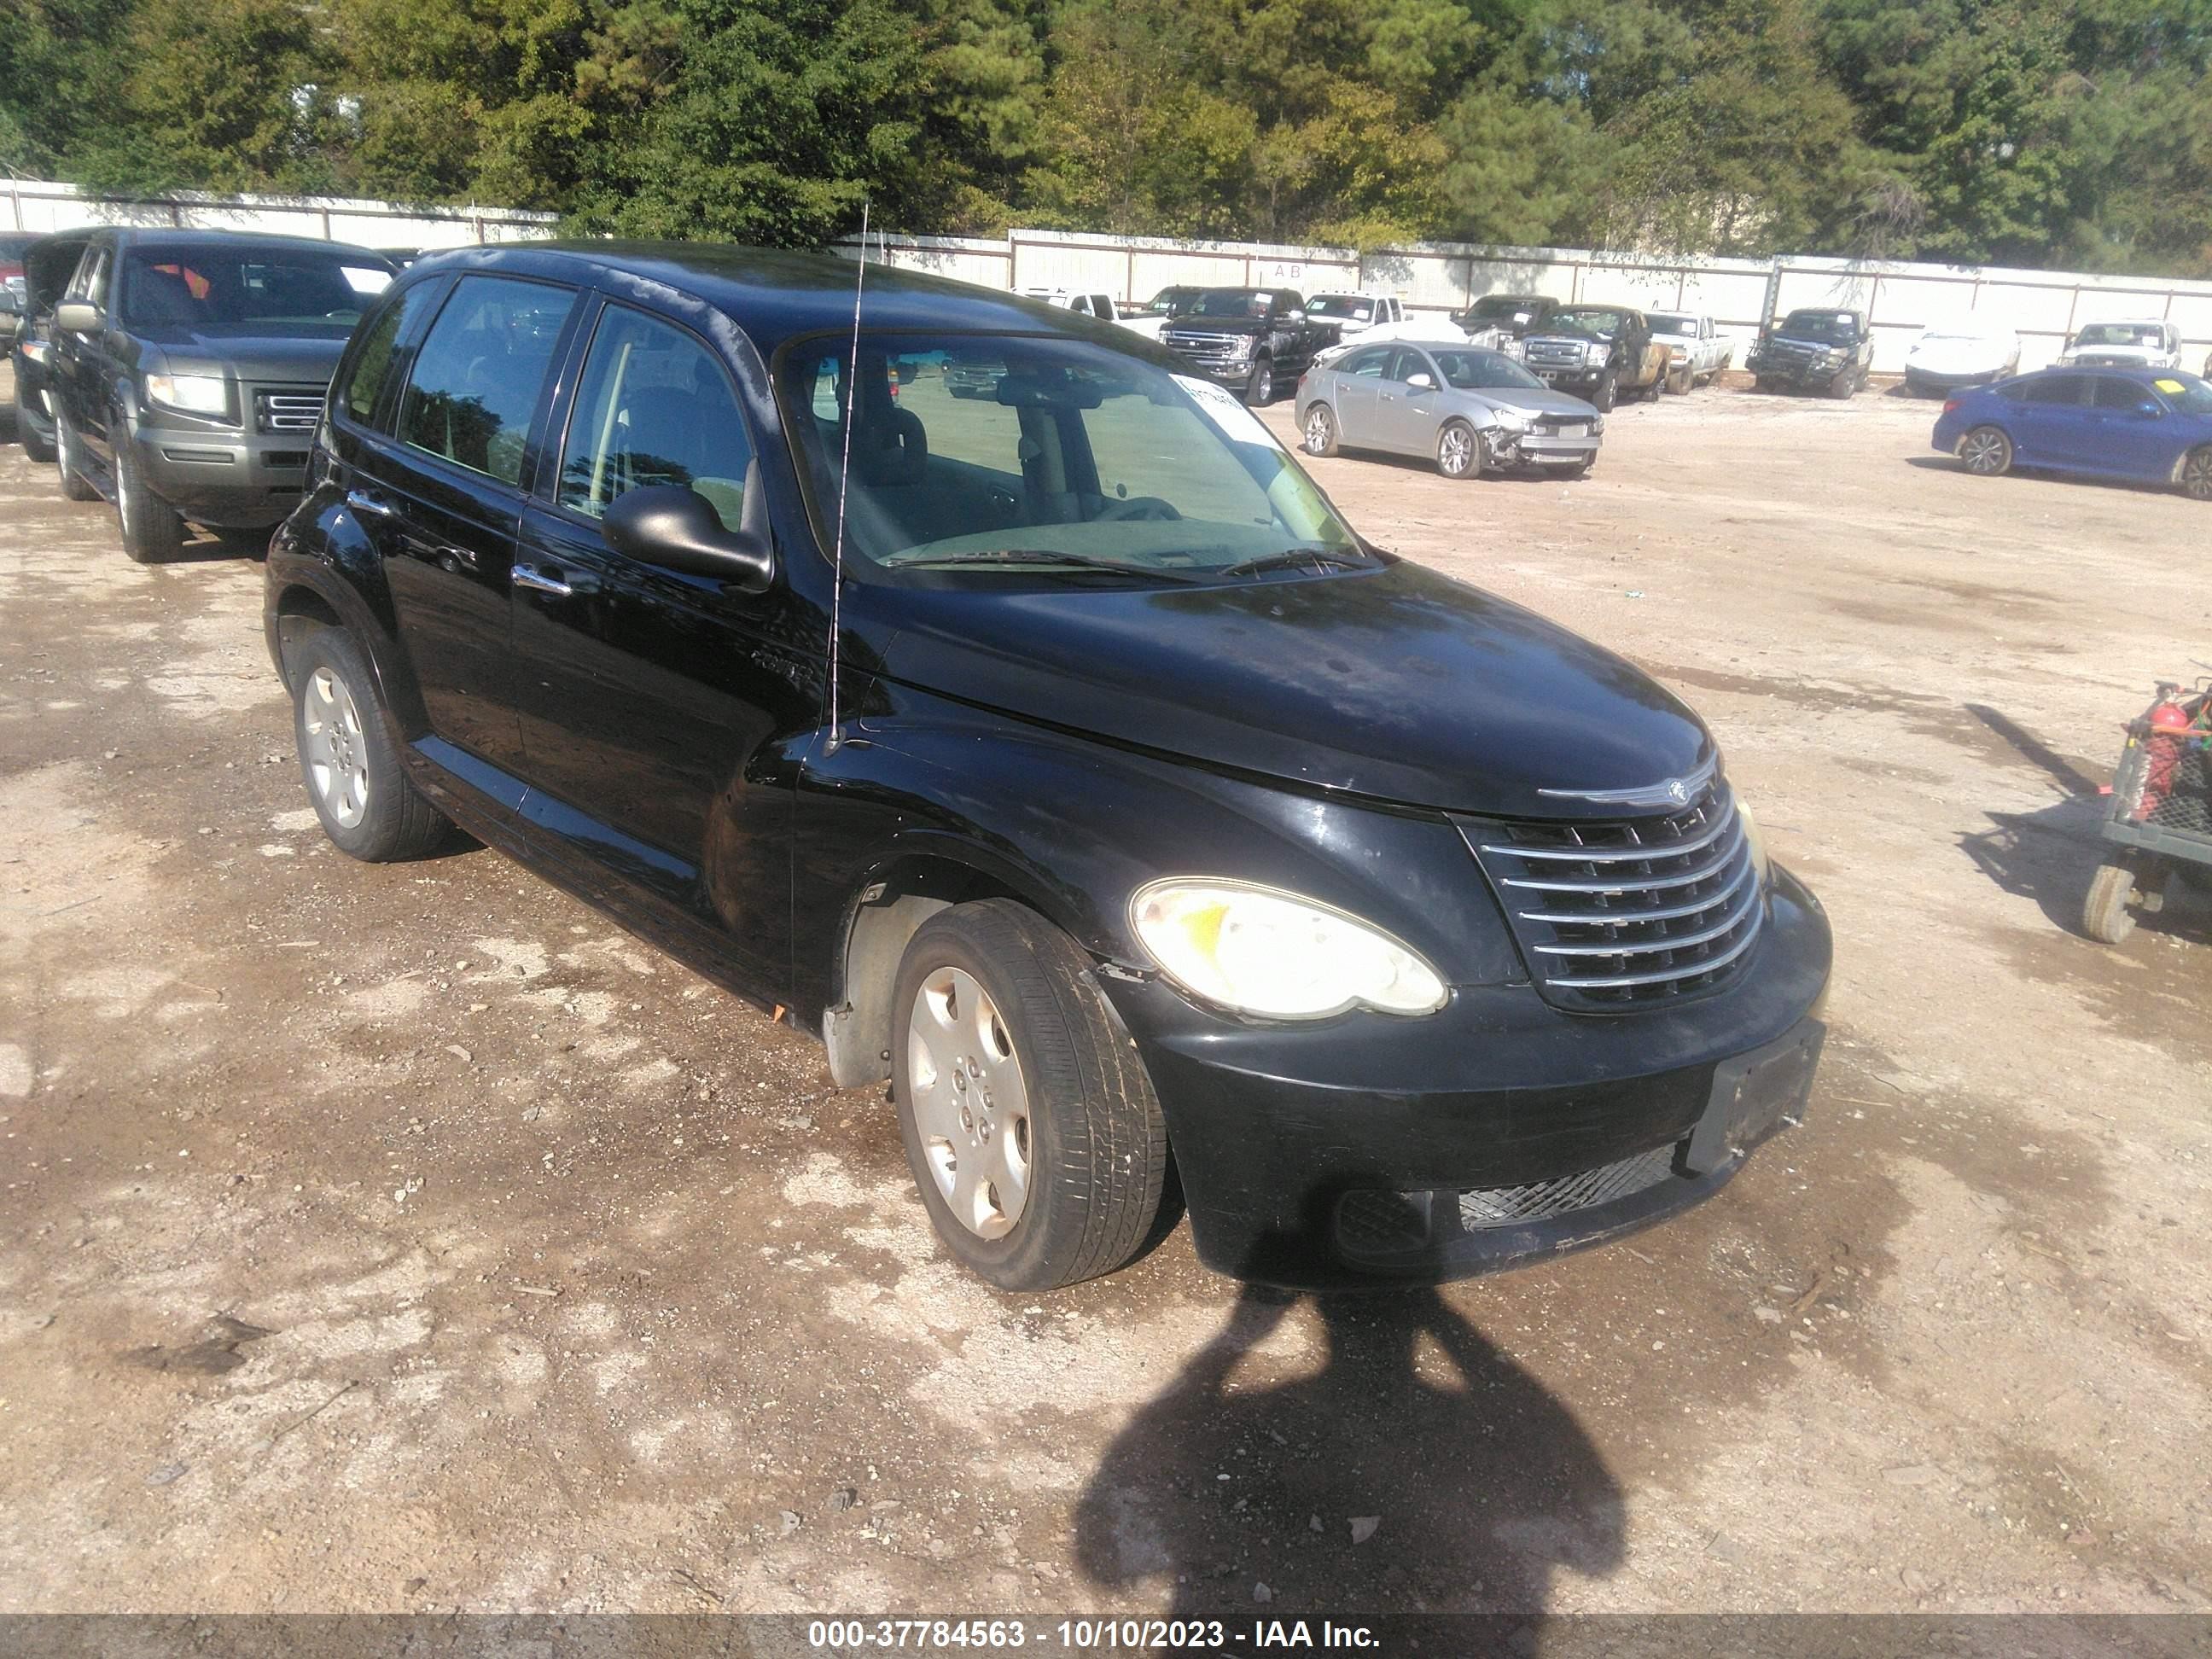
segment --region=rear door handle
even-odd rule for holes
[[[565,571],[557,567],[544,568],[530,562],[517,562],[512,568],[512,583],[516,587],[564,598],[594,591],[598,585],[596,578],[582,570]]]

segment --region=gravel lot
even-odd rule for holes
[[[935,1252],[883,1099],[830,1091],[818,1052],[490,853],[370,869],[325,846],[290,759],[288,708],[263,653],[252,550],[208,540],[163,568],[125,562],[106,507],[71,504],[11,446],[0,458],[0,1610],[647,1609],[1212,1610],[1403,1609],[2212,1610],[2212,1109],[2206,919],[2176,912],[2113,951],[2068,931],[2094,855],[2095,790],[2154,681],[2212,653],[2199,556],[2212,510],[2140,489],[1966,477],[1925,448],[1934,406],[1874,392],[1845,406],[1721,388],[1619,412],[1590,481],[1449,483],[1416,465],[1340,458],[1313,470],[1376,541],[1527,602],[1638,659],[1705,713],[1780,856],[1821,892],[1838,934],[1833,1039],[1811,1116],[1709,1206],[1626,1245],[1436,1294],[1322,1303],[1246,1291],[1197,1267],[1181,1234],[1118,1278],[1038,1300],[1001,1300]]]

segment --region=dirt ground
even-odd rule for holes
[[[1416,465],[1340,458],[1313,471],[1374,540],[1545,611],[1643,663],[1706,714],[1780,857],[1816,886],[1838,932],[1832,1042],[1809,1116],[1710,1206],[1624,1245],[1434,1294],[1323,1303],[1247,1291],[1198,1267],[1182,1234],[1121,1275],[1049,1297],[1001,1299],[935,1250],[882,1098],[830,1091],[819,1052],[489,852],[371,869],[328,848],[306,805],[258,623],[262,574],[248,547],[209,541],[162,568],[128,564],[105,504],[72,504],[13,446],[0,457],[0,1610],[2212,1610],[2212,1064],[2204,915],[2174,910],[2116,951],[2071,933],[2121,723],[2212,645],[2199,559],[2212,509],[2146,489],[1964,476],[1926,448],[1934,406],[1875,391],[1845,406],[1720,387],[1618,413],[1590,481],[1447,483]]]

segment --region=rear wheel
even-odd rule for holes
[[[1325,404],[1315,403],[1308,410],[1303,426],[1303,447],[1309,454],[1323,457],[1336,455],[1339,449],[1339,437],[1337,425],[1330,408]]]
[[[96,500],[99,491],[82,475],[82,441],[66,418],[57,410],[55,460],[61,492],[66,499],[80,501]]]
[[[115,447],[116,505],[125,550],[133,561],[143,563],[161,562],[180,552],[185,533],[184,520],[167,503],[152,494],[142,475],[131,437],[122,433]]]
[[[2136,875],[2131,865],[2116,859],[2101,865],[2092,878],[2083,907],[2083,931],[2092,939],[2110,945],[2120,945],[2130,935],[2136,923],[2130,909],[2136,897]]]
[[[1998,427],[1985,425],[1970,429],[1960,441],[1958,454],[1966,470],[1976,476],[1996,477],[2011,470],[2014,453],[2009,439]]]
[[[1245,402],[1251,406],[1263,406],[1272,402],[1274,396],[1274,380],[1271,360],[1262,356],[1253,366],[1245,392]]]
[[[998,898],[957,906],[929,919],[908,945],[896,985],[893,1090],[903,1143],[926,1208],[945,1247],[973,1272],[1004,1291],[1042,1291],[1116,1270],[1138,1254],[1160,1212],[1169,1156],[1164,1122],[1146,1073],[1083,953],[1066,934],[1018,902]]]
[[[2212,500],[2212,446],[2205,446],[2190,452],[2182,463],[2181,484],[2189,496],[2201,501]]]
[[[374,675],[359,645],[340,628],[325,628],[309,635],[290,664],[295,694],[295,740],[307,794],[328,837],[345,854],[368,862],[400,861],[432,852],[448,833],[449,824],[407,776],[375,699]]]
[[[1692,368],[1686,364],[1680,368],[1669,372],[1667,390],[1679,395],[1686,395],[1691,392],[1698,382]]]
[[[1438,471],[1449,479],[1467,479],[1479,477],[1482,470],[1481,441],[1472,427],[1463,421],[1456,419],[1446,422],[1437,435],[1436,456]]]

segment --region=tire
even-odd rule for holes
[[[2136,888],[2134,868],[2118,859],[2102,864],[2092,878],[2085,900],[2082,915],[2083,932],[2092,939],[2113,946],[2123,943],[2132,933],[2136,921],[2129,908]]]
[[[1971,429],[1960,439],[1958,453],[1966,470],[1978,477],[1999,477],[2012,469],[2014,451],[2008,437],[2001,428],[1992,425],[1982,425]]]
[[[1326,404],[1316,402],[1310,406],[1302,426],[1303,445],[1305,453],[1314,456],[1327,457],[1338,455],[1340,447],[1339,430],[1333,412]]]
[[[33,464],[53,464],[57,458],[54,443],[36,432],[18,413],[19,435],[27,457]]]
[[[1264,406],[1273,400],[1275,386],[1272,361],[1264,356],[1255,361],[1250,372],[1244,394],[1244,401],[1249,406],[1258,407]]]
[[[1601,375],[1589,398],[1590,404],[1601,413],[1610,413],[1618,401],[1618,375],[1616,370],[1607,369]]]
[[[1776,390],[1776,385],[1771,379],[1762,376],[1754,376],[1753,390],[1760,393],[1772,395]]]
[[[1480,477],[1484,470],[1482,441],[1474,428],[1464,420],[1454,419],[1446,422],[1439,430],[1435,451],[1437,470],[1444,477],[1462,481]]]
[[[1841,400],[1849,400],[1856,394],[1860,384],[1859,372],[1856,366],[1848,366],[1830,380],[1826,389],[1830,397]]]
[[[1676,395],[1688,395],[1695,387],[1698,381],[1693,369],[1686,366],[1680,371],[1669,371],[1666,390]]]
[[[2190,452],[2184,457],[2180,470],[2180,483],[2190,498],[2201,501],[2212,501],[2212,446],[2202,446]]]
[[[185,522],[174,509],[151,492],[142,476],[132,441],[126,432],[115,447],[115,501],[125,552],[137,563],[159,562],[173,557],[180,552],[185,537]]]
[[[940,1241],[970,1271],[1005,1291],[1047,1291],[1116,1270],[1140,1252],[1161,1210],[1170,1156],[1163,1115],[1134,1046],[1094,977],[1088,957],[1060,930],[1013,900],[993,899],[955,906],[930,918],[909,944],[896,981],[892,1091],[910,1167]],[[971,1185],[958,1172],[963,1146],[977,1167]]]
[[[451,826],[405,774],[376,697],[374,677],[359,645],[340,628],[325,628],[308,636],[290,665],[295,692],[295,736],[306,791],[327,836],[343,853],[367,862],[392,862],[422,857],[445,839]]]
[[[55,460],[61,492],[67,500],[87,502],[98,498],[99,491],[83,477],[81,468],[81,442],[65,416],[58,410],[56,416],[56,435]]]

